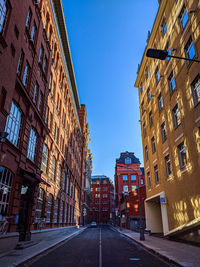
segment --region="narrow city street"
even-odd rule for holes
[[[106,267],[141,266],[155,266],[163,267],[170,266],[155,256],[149,253],[134,242],[127,238],[108,226],[102,226],[95,228],[89,228],[74,238],[66,241],[63,245],[59,247],[47,254],[41,256],[35,259],[31,262],[25,264],[23,267],[27,266],[36,267],[46,266],[53,267],[73,267],[71,266],[80,267],[95,267],[97,266],[102,267]]]

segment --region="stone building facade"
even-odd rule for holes
[[[140,118],[141,122],[145,174],[147,187],[146,212],[146,219],[147,229],[154,233],[162,233],[166,236],[181,238],[196,242],[199,238],[200,212],[200,166],[199,162],[200,158],[200,84],[199,64],[188,60],[184,60],[169,58],[163,61],[147,58],[145,55],[148,48],[155,48],[165,50],[171,55],[193,59],[199,58],[200,50],[200,2],[197,0],[191,0],[187,1],[181,0],[161,0],[159,7],[153,26],[152,31],[143,55],[135,85],[139,91]]]

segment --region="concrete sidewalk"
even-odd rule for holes
[[[0,254],[0,266],[3,267],[9,267],[20,266],[30,260],[39,255],[44,253],[54,247],[57,246],[63,242],[67,239],[70,239],[79,234],[87,228],[88,227],[79,227],[81,228],[73,227],[64,227],[62,228],[50,229],[39,231],[33,231],[31,238],[31,241],[22,243],[22,247],[25,247],[22,249],[15,249],[11,250],[6,253],[2,254]]]
[[[119,227],[114,227],[117,231],[133,240],[151,252],[168,261],[169,263],[174,264],[178,266],[191,267],[200,267],[200,247],[193,246],[188,244],[172,241],[162,238],[154,237],[147,234],[145,234],[145,241],[140,241],[140,234],[137,232],[132,231],[127,229],[122,229],[122,231],[121,232]]]

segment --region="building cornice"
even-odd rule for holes
[[[162,0],[161,4],[160,5],[153,24],[152,30],[148,43],[145,48],[143,55],[138,72],[138,73],[134,86],[137,88],[139,88],[142,74],[144,73],[144,69],[145,69],[148,58],[146,56],[146,52],[148,48],[152,48],[154,46],[154,42],[156,34],[160,27],[161,21],[163,18],[163,14],[167,4],[167,0]]]
[[[77,110],[81,109],[80,108],[80,102],[79,98],[78,93],[75,76],[72,60],[68,37],[66,24],[65,21],[64,13],[63,9],[62,0],[52,0],[57,21],[58,29],[59,30],[65,58],[66,61],[70,79],[73,93],[76,106]]]

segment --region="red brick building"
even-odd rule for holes
[[[94,221],[98,223],[108,223],[112,217],[114,213],[114,186],[112,181],[107,177],[103,175],[95,175],[97,176],[92,176],[91,188],[92,196],[91,211],[92,209],[91,221]]]
[[[38,188],[38,183],[42,182],[48,186],[46,182],[41,179],[41,170],[42,148],[45,137],[48,133],[48,128],[45,122],[45,116],[47,99],[49,91],[48,85],[51,63],[51,53],[48,41],[44,32],[41,18],[39,5],[35,4],[36,1],[25,1],[1,0],[0,50],[0,132],[8,132],[6,143],[1,144],[0,159],[0,213],[12,216],[10,231],[19,231],[21,241],[29,238],[29,231],[33,218],[32,209]],[[43,55],[40,54],[41,44],[43,48]]]
[[[141,185],[138,193],[138,188],[135,190],[124,195],[123,196],[120,202],[121,213],[122,217],[122,223],[124,223],[124,226],[128,228],[129,229],[135,230],[139,230],[140,222],[140,214],[144,224],[145,215],[145,211],[144,202],[146,198],[146,189],[145,185]],[[140,212],[140,206],[141,204],[141,215]],[[140,203],[139,202],[140,199]]]
[[[86,109],[84,105],[80,105],[69,45],[62,5],[62,1],[46,0],[31,0],[27,1],[21,0],[1,0],[0,5],[0,138],[4,132],[8,134],[6,141],[0,144],[0,214],[10,216],[9,231],[14,232],[19,231],[19,241],[30,239],[30,230],[36,229],[38,220],[42,217],[46,217],[46,228],[57,227],[80,224],[82,220],[86,166],[87,133],[86,124]]]
[[[142,186],[145,185],[144,173],[144,169],[140,167],[140,163],[139,159],[135,157],[134,153],[130,152],[122,152],[119,159],[116,159],[115,174],[115,191],[116,197],[115,199],[116,203],[116,207],[119,208],[119,202],[121,198],[122,195],[135,190],[138,186]]]

